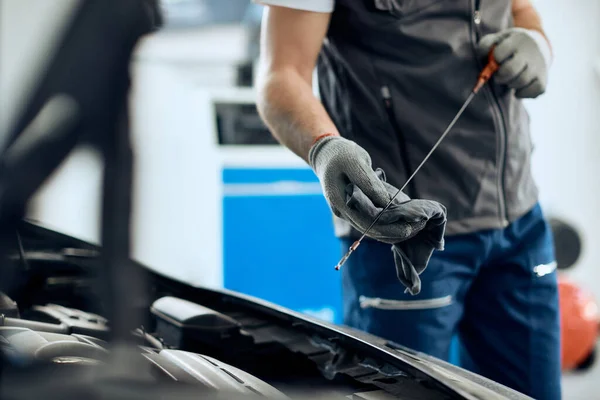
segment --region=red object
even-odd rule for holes
[[[491,78],[494,73],[498,71],[499,65],[495,59],[494,55],[495,47],[493,45],[489,52],[488,57],[488,63],[481,72],[478,78],[478,82],[473,90],[474,93],[477,93],[486,82]]]
[[[312,145],[316,144],[318,141],[326,137],[335,136],[339,136],[338,134],[332,133],[326,133],[321,135],[320,135],[313,140]]]
[[[600,314],[598,305],[590,292],[585,290],[573,282],[563,277],[559,277],[559,291],[561,326],[562,370],[569,370],[573,369],[580,365],[593,351],[598,337],[598,329],[600,322]]]

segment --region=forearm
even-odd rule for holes
[[[338,134],[337,129],[321,103],[313,94],[311,84],[298,73],[292,69],[268,73],[264,76],[259,84],[258,111],[276,139],[282,144],[306,161],[308,160],[308,153],[315,139],[319,136],[326,133]]]
[[[548,37],[544,31],[541,17],[534,7],[530,4],[513,9],[513,19],[515,27],[517,27],[531,30],[536,31],[543,35],[547,42],[550,48],[550,51],[552,51],[551,44]]]

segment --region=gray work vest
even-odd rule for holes
[[[358,143],[371,155],[374,167],[385,170],[389,182],[399,188],[424,158],[468,97],[486,60],[477,56],[476,45],[483,35],[500,31],[512,26],[511,0],[337,0],[325,43],[318,60],[319,91],[325,107],[343,136]],[[478,94],[456,125],[404,192],[412,198],[436,200],[445,205],[448,211],[447,234],[459,234],[504,227],[530,210],[537,203],[538,191],[531,174],[530,159],[532,150],[528,115],[521,101],[514,96],[514,91],[495,84],[493,79]],[[343,237],[352,231],[348,224],[336,218],[336,232]]]

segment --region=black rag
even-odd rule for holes
[[[420,274],[425,270],[434,251],[444,249],[444,236],[447,217],[446,208],[440,203],[431,200],[411,199],[401,191],[391,205],[379,219],[376,225],[402,224],[401,234],[391,240],[392,248],[398,279],[406,288],[405,292],[415,295],[421,291],[421,283]],[[356,185],[350,184],[346,187],[347,205],[364,215],[374,220],[384,208],[375,205]],[[383,170],[377,169],[376,174],[384,182],[391,199],[399,190],[387,183]]]

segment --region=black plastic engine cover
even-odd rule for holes
[[[18,307],[16,302],[14,301],[4,293],[0,291],[0,313],[6,317],[15,318],[19,318],[19,312]]]
[[[156,335],[162,339],[166,345],[180,349],[191,350],[196,350],[213,343],[218,343],[221,348],[224,341],[235,341],[238,349],[245,343],[251,343],[252,339],[241,330],[241,325],[233,319],[216,311],[188,301],[173,297],[164,297],[155,301],[151,308],[152,314],[156,316]]]
[[[108,322],[104,317],[94,314],[53,304],[48,304],[45,306],[35,306],[23,316],[24,319],[51,324],[62,327],[65,334],[76,334],[87,335],[97,337],[104,339],[108,338],[109,332]],[[33,329],[41,331],[42,327],[32,327]]]
[[[220,392],[247,395],[259,395],[270,398],[287,398],[284,394],[260,379],[237,368],[210,357],[179,350],[162,350],[139,346],[139,351],[152,368],[154,378],[159,382],[167,382],[197,385]],[[11,365],[20,366],[41,363],[49,363],[66,368],[95,367],[107,363],[109,358],[108,344],[102,340],[82,335],[69,335],[37,331],[20,327],[0,327],[0,350]]]
[[[82,335],[68,335],[55,333],[34,331],[27,328],[2,326],[0,330],[0,349],[8,360],[17,365],[21,365],[40,361],[45,362],[79,364],[93,364],[104,359],[108,353],[104,347],[106,343],[98,339]]]
[[[237,368],[207,356],[178,350],[147,350],[144,356],[155,365],[157,374],[165,379],[190,384],[200,384],[211,389],[228,392],[233,394],[260,395],[270,398],[288,398],[283,393],[260,379]]]

